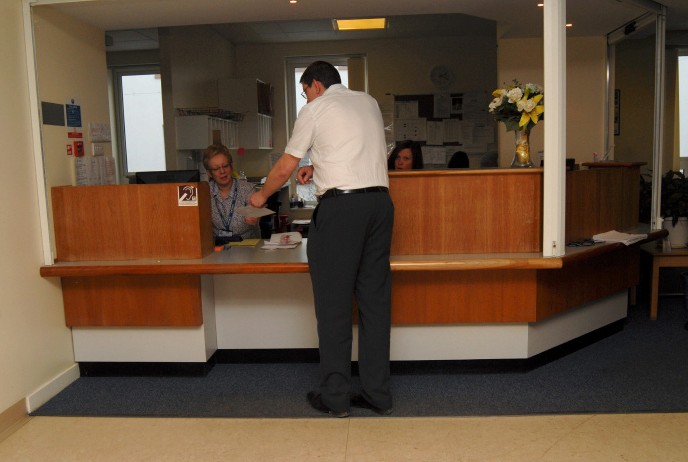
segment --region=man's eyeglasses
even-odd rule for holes
[[[305,90],[301,92],[301,96],[305,99],[307,99],[307,95],[305,91]]]
[[[221,170],[228,170],[231,166],[231,164],[226,164],[215,168],[209,168],[208,170],[213,172],[217,172]]]

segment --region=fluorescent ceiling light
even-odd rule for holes
[[[335,29],[340,31],[349,30],[359,30],[382,29],[386,29],[386,18],[364,18],[360,19],[334,19],[333,22]]]

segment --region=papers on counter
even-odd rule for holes
[[[231,241],[227,244],[225,244],[231,247],[237,247],[248,246],[250,247],[255,246],[259,243],[261,239],[256,238],[254,239],[244,239],[241,241]]]
[[[295,248],[302,240],[302,235],[298,232],[287,232],[285,233],[280,233],[272,234],[269,241],[265,241],[262,248],[267,250],[276,249],[290,249]]]
[[[237,213],[245,217],[253,218],[257,218],[273,214],[276,212],[264,207],[258,208],[251,206],[245,206],[236,208],[236,213]]]
[[[618,242],[628,245],[638,242],[642,240],[647,239],[647,234],[630,234],[618,232],[618,231],[613,230],[611,231],[594,235],[593,238],[594,241],[611,242]]]

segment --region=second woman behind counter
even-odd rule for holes
[[[212,207],[212,215],[213,233],[216,245],[220,245],[233,240],[238,240],[237,235],[243,239],[260,238],[259,218],[252,218],[244,217],[235,212],[237,208],[248,205],[248,200],[254,189],[253,185],[245,181],[233,177],[233,160],[227,147],[221,144],[214,144],[207,147],[203,156],[203,164],[208,174]]]
[[[397,144],[390,154],[388,160],[388,170],[400,170],[423,169],[424,166],[421,147],[418,143],[410,140],[406,140]]]

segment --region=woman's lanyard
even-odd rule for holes
[[[223,205],[222,201],[218,200],[218,196],[215,196],[216,205],[222,222],[226,231],[231,233],[230,226],[233,215],[238,194],[237,180],[233,180],[233,196],[229,212],[226,218],[223,212]],[[221,194],[218,188],[218,195],[222,195]]]

